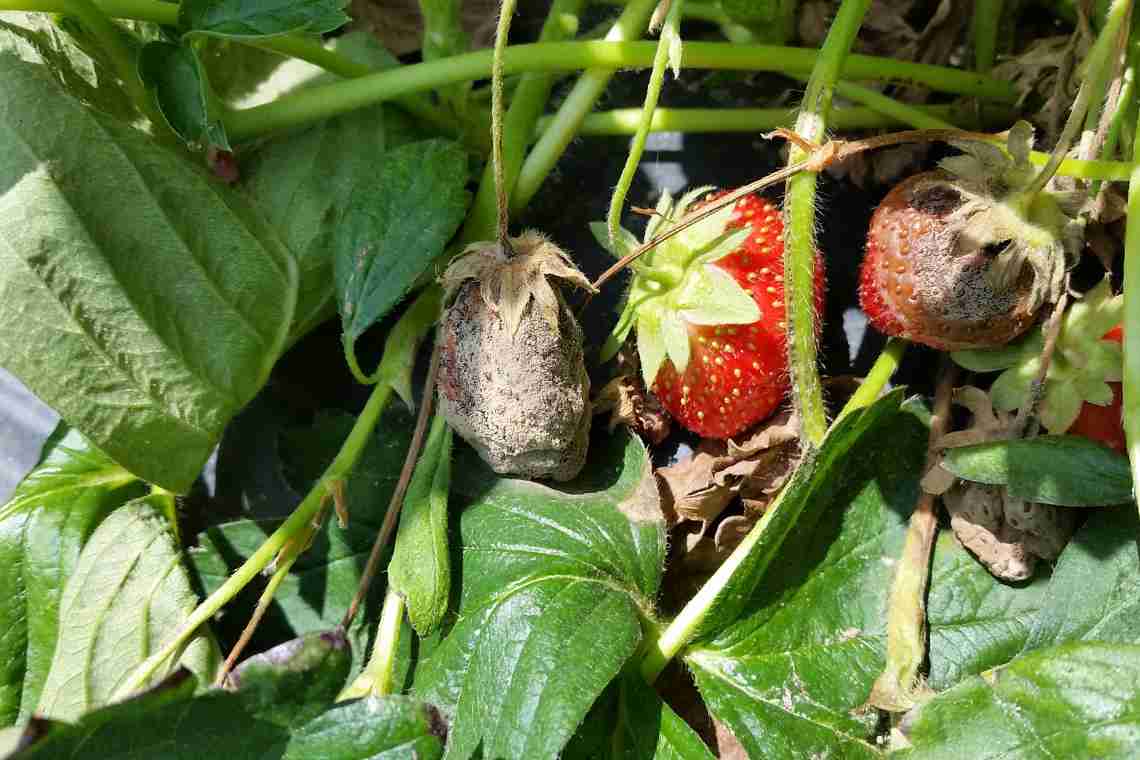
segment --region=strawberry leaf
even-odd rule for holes
[[[59,625],[59,603],[64,587],[75,569],[82,548],[98,525],[110,512],[142,493],[142,483],[61,423],[45,445],[40,463],[17,487],[8,502],[0,508],[0,608],[0,698],[0,726],[28,719],[37,705],[56,647]]]
[[[636,650],[660,583],[665,546],[664,525],[646,451],[637,438],[616,436],[594,441],[588,476],[560,491],[536,483],[495,477],[466,450],[454,467],[458,483],[452,494],[459,517],[460,577],[462,581],[457,618],[430,656],[418,665],[413,691],[440,707],[452,719],[448,757],[469,758],[481,748],[483,757],[535,759],[557,757],[596,699]]]
[[[1132,500],[1132,482],[1127,458],[1100,444],[1078,436],[1042,436],[1029,439],[1003,440],[946,449],[943,454],[943,467],[962,479],[994,485],[1006,485],[1013,496],[1024,500],[1060,506],[1085,507],[1122,504]]]
[[[285,344],[297,293],[297,265],[269,227],[242,199],[143,134],[89,110],[60,90],[43,66],[0,53],[0,187],[0,362],[102,450],[136,475],[174,491],[185,491],[195,479],[231,417],[257,393]]]
[[[227,150],[231,149],[222,120],[222,108],[210,85],[205,68],[193,46],[186,44],[174,44],[162,41],[147,43],[141,50],[138,65],[139,75],[170,128],[184,141],[194,148],[214,146]]]
[[[161,511],[161,497],[153,495],[131,501],[103,520],[84,546],[59,601],[59,641],[35,711],[36,715],[71,721],[88,711],[106,704],[140,663],[163,646],[198,602],[181,561],[181,552]],[[208,631],[203,630],[189,643],[177,661],[208,683],[220,663],[219,653]]]
[[[336,226],[334,271],[338,306],[342,319],[345,352],[351,352],[358,337],[399,303],[442,251],[464,217],[468,199],[465,188],[468,173],[466,153],[454,142],[435,139],[411,143],[386,152],[372,182],[354,191],[352,203],[347,205]]]
[[[185,32],[242,38],[255,38],[297,32],[319,34],[333,31],[349,21],[344,9],[347,3],[343,0],[185,0],[179,7],[179,25]]]
[[[1084,641],[1037,651],[1018,658],[1005,667],[968,679],[933,698],[908,717],[905,734],[912,747],[891,756],[908,760],[967,757],[976,759],[1058,757],[1133,758],[1140,733],[1140,692],[1134,687],[1140,678],[1140,646]]]
[[[211,689],[195,696],[199,682],[184,669],[152,689],[129,700],[84,714],[73,724],[41,720],[29,727],[24,737],[26,746],[10,760],[88,756],[108,760],[148,757],[186,760],[223,754],[234,760],[252,760],[256,758],[354,760],[382,757],[440,758],[446,729],[434,708],[407,697],[360,700],[333,705],[333,699],[344,674],[348,643],[334,633],[323,633],[287,643],[247,660],[234,674],[235,691]]]

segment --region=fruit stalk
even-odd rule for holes
[[[624,203],[644,150],[663,83],[666,67],[670,61],[672,46],[676,44],[678,59],[681,45],[679,23],[683,0],[672,0],[667,17],[662,27],[639,121],[620,176],[611,198],[607,216],[607,225],[611,250],[622,253],[620,227]],[[679,59],[672,64],[679,68]]]
[[[505,178],[503,152],[504,113],[503,100],[503,56],[507,43],[516,0],[501,0],[501,4],[493,52],[491,85],[492,91],[491,119],[492,165],[496,198],[498,240],[502,250],[509,251],[509,200],[510,190]]]
[[[806,445],[816,445],[824,438],[827,426],[817,362],[817,332],[814,289],[816,256],[814,242],[815,218],[816,172],[802,171],[788,179],[785,203],[785,250],[786,312],[789,329],[788,351],[794,403],[801,425],[801,437]],[[812,73],[796,124],[796,132],[807,141],[820,145],[825,138],[829,111],[838,77],[870,4],[870,0],[844,0],[830,28]],[[801,162],[808,156],[799,146],[793,145],[789,153],[788,166]]]

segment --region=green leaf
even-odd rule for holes
[[[365,192],[384,193],[378,174],[385,151],[402,144],[406,137],[394,109],[378,104],[349,114],[324,120],[307,129],[278,137],[258,148],[243,164],[244,188],[296,257],[301,272],[298,302],[290,332],[295,340],[335,313],[333,263],[341,229],[340,221]],[[379,70],[396,63],[369,33],[363,42],[357,32],[337,40],[336,51]],[[307,86],[335,79],[331,75],[313,77]]]
[[[933,698],[908,718],[905,731],[913,747],[891,756],[910,759],[958,758],[1012,760],[1016,758],[1134,758],[1140,742],[1140,655],[1140,646],[1091,642],[1064,645],[1030,653],[995,671],[968,679]]]
[[[130,96],[121,85],[112,67],[104,60],[89,53],[88,48],[63,28],[64,17],[57,22],[53,17],[40,13],[5,12],[0,20],[0,55],[10,53],[26,61],[44,64],[48,72],[63,90],[86,105],[125,121],[130,121],[139,117],[139,113]],[[73,19],[67,19],[69,29],[77,26]]]
[[[936,690],[949,688],[964,678],[1007,663],[1026,646],[1039,619],[1049,584],[1049,574],[1041,568],[1031,580],[1013,585],[996,580],[976,558],[960,544],[950,530],[939,532],[933,558],[927,602],[927,621],[929,633],[929,671],[926,677],[927,685]]]
[[[186,33],[200,33],[227,37],[254,38],[300,32],[319,34],[333,31],[348,22],[349,18],[345,12],[346,0],[185,0],[179,7],[179,25]]]
[[[57,642],[60,596],[92,531],[111,511],[144,491],[141,483],[67,427],[61,424],[45,445],[40,464],[18,485],[8,502],[0,508],[0,590],[0,662],[0,726],[26,720],[37,705]]]
[[[1011,494],[1024,500],[1062,506],[1080,507],[1122,504],[1132,500],[1132,482],[1127,458],[1100,444],[1079,436],[1042,436],[1034,438],[991,442],[948,449],[943,452],[943,467],[964,480],[996,485],[1007,485]]]
[[[453,142],[435,139],[407,144],[385,153],[373,183],[358,191],[338,221],[334,268],[339,311],[342,317],[345,344],[348,349],[361,334],[394,307],[443,250],[462,220],[469,200],[464,188],[467,177],[467,158],[461,148]]]
[[[442,415],[435,415],[431,431],[408,487],[392,557],[388,570],[391,587],[403,597],[411,624],[421,636],[429,634],[440,625],[447,610],[451,585],[451,570],[448,543],[448,495],[450,484],[452,445],[452,432]]]
[[[805,520],[800,516],[809,504],[814,506],[811,514],[815,515],[821,504],[835,502],[837,493],[850,482],[858,482],[858,460],[865,458],[862,446],[857,446],[864,435],[898,416],[903,392],[898,388],[866,408],[845,417],[832,426],[819,449],[807,451],[775,504],[767,510],[759,525],[745,541],[748,546],[730,581],[718,594],[693,632],[692,641],[715,634],[736,620],[749,604],[749,600],[775,558],[783,555],[782,545],[794,528],[796,532],[806,531],[815,517]],[[913,450],[923,448],[922,444],[897,447],[893,442],[890,449],[913,455]],[[896,454],[899,465],[907,459]]]
[[[349,515],[348,525],[342,529],[333,518],[315,537],[311,547],[299,556],[290,574],[283,580],[254,640],[268,643],[337,627],[355,592],[364,566],[398,477],[410,440],[412,421],[405,412],[387,412],[343,488]],[[251,555],[279,523],[274,520],[241,520],[211,527],[198,536],[198,547],[190,551],[190,560],[205,594],[215,591],[243,561]],[[312,426],[296,428],[278,440],[286,476],[296,490],[297,501],[311,486],[339,449],[354,422],[350,414],[320,415]],[[353,673],[358,672],[367,656],[370,633],[374,630],[384,593],[384,584],[377,582],[347,635],[352,645]],[[228,613],[215,627],[224,642],[236,640],[255,605],[261,588],[252,588],[228,607]]]
[[[874,735],[877,716],[859,711],[885,661],[885,610],[892,572],[887,558],[898,557],[904,539],[906,515],[914,508],[924,456],[925,427],[912,415],[898,413],[899,393],[894,393],[863,425],[837,427],[843,439],[853,436],[827,472],[829,476],[811,489],[810,508],[804,509],[779,554],[784,561],[773,564],[763,583],[749,592],[745,614],[707,643],[692,648],[684,657],[713,716],[726,725],[752,757],[799,759],[815,755],[850,758],[873,758],[879,753],[865,741]],[[864,436],[854,436],[859,427],[871,427]],[[812,469],[826,464],[817,457]]]
[[[1135,508],[1123,507],[1095,511],[1070,542],[1058,560],[1046,593],[1044,605],[1024,646],[1024,651],[1077,640],[1096,640],[1140,644],[1140,562],[1137,555],[1137,542],[1140,538],[1140,526]]]
[[[615,760],[713,760],[714,756],[701,739],[646,682],[635,668],[628,668],[601,695],[561,756],[565,760],[601,760],[606,757]]]
[[[250,660],[235,675],[240,686],[235,692],[213,689],[195,696],[196,679],[183,669],[157,687],[130,700],[87,713],[74,724],[41,721],[29,730],[30,747],[14,756],[11,760],[30,760],[34,758],[90,757],[102,760],[131,760],[142,757],[169,760],[191,760],[223,754],[233,760],[276,758],[283,760],[366,760],[383,757],[413,757],[434,760],[442,756],[446,729],[434,708],[409,698],[365,699],[333,706],[329,685],[338,673],[343,675],[346,643],[337,636],[321,635],[288,644]]]
[[[636,650],[660,582],[665,546],[664,525],[646,451],[636,438],[617,436],[595,440],[587,478],[559,491],[537,483],[495,477],[467,450],[456,464],[453,497],[460,512],[461,586],[458,619],[429,657],[418,666],[414,690],[453,717],[447,756],[468,759],[481,747],[484,758],[556,758],[593,703]]]
[[[227,150],[231,148],[224,129],[221,106],[210,85],[205,68],[191,45],[158,41],[149,43],[142,48],[138,64],[139,75],[170,128],[193,149],[214,146]]]
[[[137,499],[112,512],[97,528],[84,547],[59,601],[59,641],[35,713],[67,721],[106,703],[130,672],[171,637],[198,602],[181,563],[181,554],[158,507],[151,503],[161,497],[150,496]],[[208,682],[218,664],[216,648],[208,634],[199,634],[187,647],[178,661]]]
[[[96,114],[62,93],[43,67],[0,53],[0,272],[0,362],[110,456],[137,475],[173,491],[185,491],[197,475],[228,421],[260,389],[285,342],[296,295],[296,265],[268,227],[236,196],[142,134]]]

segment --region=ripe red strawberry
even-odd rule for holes
[[[609,346],[617,347],[636,324],[643,379],[657,395],[666,409],[682,426],[707,438],[729,438],[772,414],[782,402],[789,388],[786,355],[782,220],[778,208],[759,195],[748,196],[662,244],[636,262],[628,301]],[[647,240],[695,208],[725,193],[717,193],[697,201],[709,188],[701,188],[688,193],[676,202],[666,193],[646,231]],[[817,266],[817,312],[823,308],[823,264]]]
[[[1072,198],[1063,194],[1022,191],[1036,172],[1027,160],[1032,134],[1027,125],[1010,131],[1008,153],[989,143],[963,143],[957,146],[968,153],[944,160],[941,169],[912,176],[894,187],[874,212],[867,235],[866,252],[860,275],[860,302],[872,325],[879,331],[944,350],[972,349],[1004,345],[1031,327],[1041,306],[1057,299],[1063,286],[1065,271],[1080,228],[1071,222]]]
[[[1070,434],[1079,435],[1102,443],[1122,454],[1126,453],[1126,443],[1122,415],[1122,384],[1118,382],[1107,382],[1112,392],[1112,400],[1106,405],[1100,405],[1085,401],[1082,405],[1076,420],[1068,430]],[[1103,340],[1113,341],[1119,344],[1122,340],[1122,326],[1118,325],[1103,336]]]

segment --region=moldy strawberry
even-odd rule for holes
[[[1023,121],[1008,132],[1008,151],[986,142],[954,142],[965,154],[942,160],[940,169],[911,177],[893,188],[873,213],[866,241],[866,253],[860,273],[860,302],[872,325],[883,333],[946,350],[1001,346],[1031,328],[1042,305],[1056,302],[1064,286],[1065,272],[1079,250],[1083,228],[1075,218],[1079,194],[1028,191],[1036,171],[1028,161],[1033,130]]]

